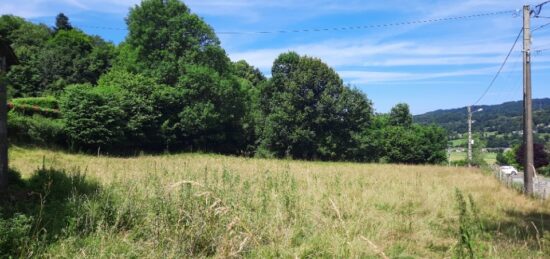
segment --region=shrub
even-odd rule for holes
[[[40,115],[26,116],[16,112],[12,111],[8,113],[8,135],[11,141],[27,144],[37,144],[51,147],[56,146],[66,146],[66,135],[64,129],[64,120],[47,118]]]
[[[36,114],[52,118],[56,118],[60,117],[59,107],[57,99],[53,97],[30,97],[28,98],[18,98],[11,100],[8,104],[8,110],[16,112],[25,115],[31,116]]]
[[[37,106],[41,108],[52,109],[59,109],[59,103],[58,101],[55,97],[49,96],[45,97],[36,97],[20,98],[16,98],[10,101],[16,106],[19,105]]]
[[[544,145],[538,143],[534,143],[533,146],[534,166],[535,168],[539,168],[547,165],[550,163],[548,155],[544,149]],[[520,165],[524,165],[525,159],[524,155],[525,153],[525,146],[523,143],[516,151],[515,156],[516,154],[516,160]]]
[[[538,174],[546,176],[550,176],[550,166],[544,166],[546,167],[539,168],[537,171]]]
[[[60,101],[61,109],[64,115],[66,133],[72,148],[76,147],[91,150],[103,147],[109,149],[119,147],[124,144],[125,136],[125,129],[127,122],[126,114],[120,106],[123,99],[122,92],[119,87],[109,87],[105,86],[97,87],[93,87],[90,85],[85,84],[83,85],[74,85],[67,88]]]
[[[385,128],[385,142],[384,155],[390,163],[424,164],[422,163],[433,164],[437,164],[445,162],[447,158],[446,151],[447,139],[445,131],[441,128],[436,126],[430,126],[412,125],[411,127],[391,126]]]
[[[157,106],[162,105],[155,102],[154,95],[161,89],[170,87],[156,83],[153,79],[140,74],[135,74],[119,69],[114,69],[103,75],[98,82],[98,87],[114,87],[119,88],[124,97],[121,101],[120,105],[127,117],[127,122],[125,134],[128,147],[135,147],[156,149],[164,146],[161,139],[159,118],[161,113]],[[181,99],[176,101],[181,103]]]
[[[26,245],[30,239],[30,233],[32,226],[32,218],[21,214],[17,214],[12,217],[4,219],[0,213],[0,257],[5,258],[10,258],[15,255],[19,255],[23,253],[25,249]]]

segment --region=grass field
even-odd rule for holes
[[[463,160],[467,159],[467,152],[451,152],[450,159],[448,160],[452,161],[450,162]],[[490,165],[492,165],[496,163],[496,159],[497,153],[487,152],[486,153],[482,153],[486,162]]]
[[[18,256],[65,257],[132,257],[169,258],[192,257],[245,257],[356,258],[360,257],[435,258],[468,256],[507,258],[543,258],[550,253],[550,203],[526,198],[502,186],[492,177],[474,169],[448,167],[307,162],[280,160],[249,159],[223,156],[190,154],[120,158],[99,157],[13,147],[10,152],[11,165],[33,184],[33,172],[41,167],[85,173],[86,178],[70,173],[66,176],[47,176],[48,195],[43,201],[37,216],[44,231],[37,231],[18,251]],[[56,186],[56,181],[70,186],[70,195],[56,195],[67,189]],[[464,199],[457,198],[457,189],[464,195]]]

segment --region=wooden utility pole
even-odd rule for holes
[[[7,104],[7,86],[4,79],[5,73],[9,70],[11,66],[18,63],[17,58],[15,55],[8,42],[1,38],[0,39],[0,191],[4,191],[8,184],[8,157],[7,112],[8,111]]]
[[[472,113],[471,106],[469,106],[467,107],[468,113],[468,167],[471,167],[472,159]]]
[[[524,5],[523,8],[523,84],[524,117],[523,120],[524,124],[523,133],[523,142],[525,149],[524,158],[524,193],[527,195],[533,195],[534,158],[533,151],[533,132],[532,109],[531,71],[531,32],[530,25],[531,11],[529,5]]]
[[[8,151],[7,128],[7,91],[5,81],[3,77],[7,71],[8,64],[7,57],[7,53],[0,53],[0,190],[5,190],[8,183]]]

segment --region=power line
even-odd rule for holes
[[[502,11],[486,13],[470,15],[462,16],[448,17],[444,18],[410,21],[372,25],[354,26],[341,27],[308,29],[288,30],[270,31],[248,32],[216,32],[219,34],[261,34],[284,33],[292,33],[311,32],[334,31],[356,30],[369,29],[388,27],[404,26],[409,25],[431,23],[447,21],[467,19],[481,17],[498,15],[512,13],[516,12],[512,10],[507,11]]]
[[[549,51],[550,49],[550,48],[546,48],[542,49],[536,49],[531,51],[535,52],[535,54],[539,54],[543,52]]]
[[[532,32],[536,31],[540,29],[542,29],[550,25],[550,23],[546,23],[546,24],[539,26],[533,29]]]
[[[521,29],[518,34],[515,40],[506,57],[501,65],[499,69],[488,86],[483,93],[472,106],[474,106],[478,104],[486,95],[492,87],[494,84],[496,80],[502,71],[515,47],[520,38],[521,34],[522,36],[523,29]]]
[[[240,35],[263,34],[272,34],[295,33],[325,32],[328,31],[341,31],[356,30],[373,29],[389,27],[405,26],[409,25],[441,22],[468,19],[491,16],[514,13],[517,12],[514,10],[509,10],[505,11],[500,11],[477,14],[433,19],[420,20],[400,22],[392,23],[357,26],[350,26],[326,28],[297,29],[291,30],[258,31],[217,31],[216,34],[225,35]],[[127,28],[113,27],[103,26],[83,25],[78,27],[105,30],[114,30],[127,31]]]

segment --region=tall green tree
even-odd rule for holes
[[[54,29],[56,32],[62,30],[72,30],[73,28],[73,27],[69,21],[69,19],[64,13],[60,13],[56,16],[56,20]]]
[[[43,51],[47,42],[51,36],[51,30],[45,25],[38,25],[8,16],[2,16],[0,19],[0,31],[6,34],[19,60],[20,64],[12,67],[7,76],[9,94],[16,97],[23,96],[33,96],[37,95],[42,91],[41,86],[42,79],[41,74],[42,65],[38,60]],[[14,19],[18,25],[14,26]],[[2,27],[3,23],[6,27]]]
[[[8,76],[8,83],[10,91],[12,97],[40,96],[46,93],[60,94],[67,84],[82,83],[96,83],[100,75],[107,71],[111,66],[115,53],[114,45],[96,36],[92,37],[76,29],[70,29],[66,26],[54,33],[46,26],[41,24],[37,25],[11,16],[1,16],[0,21],[0,33],[7,36],[19,58],[20,64],[14,67]]]
[[[260,146],[261,152],[267,152],[279,157],[288,156],[304,159],[322,159],[329,160],[344,159],[347,153],[346,149],[354,145],[352,135],[370,122],[372,114],[371,102],[362,94],[345,86],[335,71],[318,59],[307,57],[301,57],[293,52],[281,54],[275,61],[272,70],[272,77],[270,81],[262,90],[260,102],[264,119],[260,131]]]
[[[40,66],[40,75],[42,79],[39,86],[41,90],[56,94],[61,93],[65,87],[70,84],[81,83],[90,83],[95,84],[101,75],[109,69],[114,55],[114,46],[97,37],[91,37],[78,30],[61,30],[56,33],[55,36],[49,39],[38,59]]]
[[[409,105],[405,103],[399,103],[392,108],[390,112],[390,116],[389,121],[391,125],[396,126],[402,126],[407,127],[411,126],[413,121],[413,117],[411,113],[410,112]]]
[[[233,64],[233,71],[235,75],[241,78],[248,80],[254,87],[258,87],[263,83],[266,81],[266,77],[263,75],[259,69],[254,67],[250,65],[244,60],[239,60],[241,61],[235,62]]]
[[[260,70],[250,65],[246,61],[242,60],[233,63],[233,72],[239,79],[242,90],[244,94],[245,115],[242,124],[245,138],[244,142],[245,142],[244,152],[248,155],[254,153],[257,148],[258,130],[257,132],[258,127],[261,123],[262,117],[260,106],[260,97],[261,89],[266,85],[267,81],[266,77],[262,74]]]
[[[191,13],[188,7],[179,0],[143,0],[141,4],[132,8],[127,18],[129,32],[125,42],[129,48],[135,51],[135,58],[136,66],[139,71],[147,74],[166,84],[175,85],[180,77],[185,74],[186,70],[190,64],[209,67],[220,74],[224,74],[230,70],[230,62],[224,51],[220,46],[220,42],[212,28],[196,15]]]

